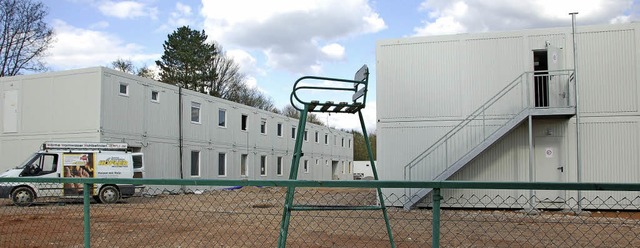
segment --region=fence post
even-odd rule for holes
[[[440,205],[442,198],[440,194],[440,188],[434,188],[432,192],[433,194],[433,210],[432,233],[433,231],[432,238],[432,247],[436,248],[439,247],[440,241]]]
[[[84,246],[85,248],[89,248],[90,246],[90,193],[91,185],[88,183],[84,183],[83,186],[83,205],[84,233]]]

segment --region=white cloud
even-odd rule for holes
[[[332,57],[327,57],[322,48],[334,44],[338,45],[339,41],[352,36],[378,32],[386,27],[383,19],[371,8],[366,0],[311,0],[307,1],[287,0],[260,1],[242,0],[232,1],[222,0],[203,0],[201,14],[205,17],[204,27],[210,38],[225,44],[233,44],[244,49],[262,51],[266,57],[268,66],[272,68],[285,69],[295,73],[302,73],[315,72],[321,70],[323,62]]]
[[[341,45],[336,43],[332,43],[321,48],[321,51],[329,58],[335,60],[340,60],[344,59],[345,53],[345,48]]]
[[[161,25],[158,29],[159,32],[163,32],[172,31],[177,28],[183,26],[189,26],[195,22],[193,19],[193,14],[191,6],[182,3],[178,1],[175,5],[175,9],[170,14],[166,24]]]
[[[486,1],[482,0],[426,0],[420,6],[421,11],[427,12],[423,25],[414,29],[416,35],[420,36],[427,35],[436,35],[469,32],[480,32],[566,26],[571,24],[571,18],[567,13],[574,12],[579,12],[577,17],[579,25],[600,24],[631,21],[632,17],[618,15],[631,9],[633,0],[566,0],[562,1],[552,0],[533,0],[523,1],[501,0]]]
[[[148,7],[145,3],[134,1],[108,1],[102,1],[98,3],[98,8],[102,14],[122,19],[134,19],[140,17],[149,17],[152,19],[157,19],[158,9],[155,7]]]
[[[74,27],[60,20],[54,20],[52,25],[56,36],[55,42],[53,44],[46,59],[48,65],[56,69],[63,69],[82,68],[94,66],[104,66],[119,58],[129,59],[136,63],[144,63],[160,57],[160,54],[147,54],[143,53],[144,48],[137,44],[124,42],[118,37],[105,32],[91,30]]]
[[[232,50],[226,51],[226,55],[234,60],[234,61],[239,67],[241,72],[247,74],[254,74],[252,75],[258,74],[263,75],[266,73],[257,67],[257,62],[255,58],[250,54],[244,50],[240,49],[234,49]]]

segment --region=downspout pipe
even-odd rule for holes
[[[182,128],[183,130],[182,123],[183,123],[182,118],[182,112],[183,104],[182,93],[182,89],[181,85],[178,85],[179,88],[178,93],[179,108],[178,113],[178,117],[179,139],[179,163],[180,179],[184,179],[183,158],[183,133]],[[182,187],[180,188],[184,190],[184,186],[180,186]]]

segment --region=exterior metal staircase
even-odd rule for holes
[[[573,70],[556,70],[554,71],[546,71],[524,72],[477,109],[461,121],[454,127],[429,147],[404,166],[404,179],[410,181],[423,181],[427,180],[440,181],[447,179],[492,145],[529,118],[548,116],[557,116],[569,118],[576,114],[575,105],[575,84]],[[404,204],[404,208],[408,209],[414,206],[424,199],[433,190],[429,188],[424,189],[406,189],[407,200]]]

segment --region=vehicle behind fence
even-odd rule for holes
[[[637,193],[640,189],[640,184],[522,183],[426,182],[356,181],[271,181],[115,179],[54,179],[0,178],[0,183],[19,183],[27,181],[55,186],[63,182],[81,183],[88,189],[93,183],[116,184],[143,184],[147,187],[132,197],[123,199],[114,204],[99,204],[87,194],[85,198],[62,198],[55,196],[39,195],[34,203],[25,207],[17,206],[9,199],[0,199],[0,247],[277,247],[287,187],[296,186],[295,203],[336,207],[347,206],[376,205],[378,201],[375,188],[435,188],[428,207],[405,210],[400,207],[388,207],[388,213],[393,235],[393,243],[389,239],[381,211],[346,210],[328,211],[297,211],[292,213],[286,241],[288,247],[428,247],[432,246],[457,247],[640,247],[640,199],[636,197],[583,199],[578,204],[578,199],[570,198],[543,209],[531,209],[540,199],[525,194],[519,198],[495,196],[468,195],[452,198],[440,193],[442,189],[512,189],[588,191],[621,191]],[[389,204],[408,200],[402,195],[385,195],[385,201]],[[486,206],[502,206],[509,201],[509,207],[497,209]]]

